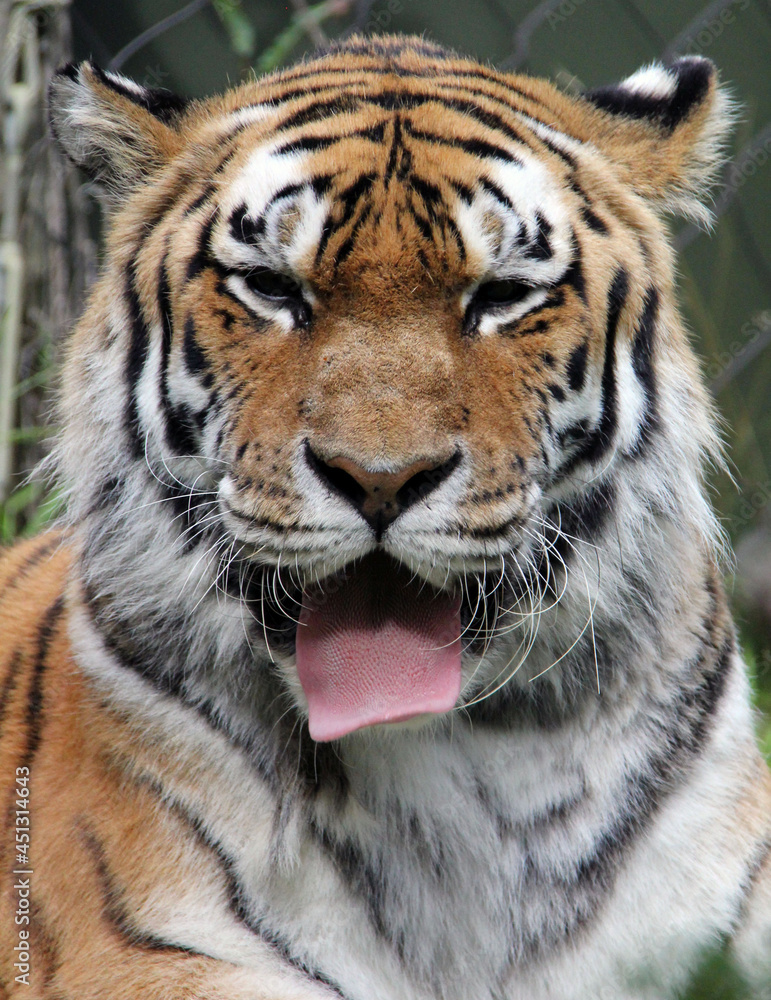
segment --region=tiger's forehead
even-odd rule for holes
[[[381,87],[312,98],[291,112],[281,105],[263,104],[239,108],[228,116],[238,127],[236,153],[221,192],[220,252],[228,264],[281,267],[321,283],[343,283],[350,271],[359,274],[368,261],[409,281],[428,272],[464,283],[495,275],[550,283],[563,269],[572,244],[568,213],[557,174],[533,148],[539,139],[524,122],[516,135],[491,134],[482,123],[470,129],[463,110],[427,96],[419,101],[413,90],[386,93]]]

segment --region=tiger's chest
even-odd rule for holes
[[[719,847],[705,837],[730,807],[731,791],[717,796],[709,756],[662,808],[644,800],[644,786],[627,772],[635,742],[629,734],[588,747],[579,725],[547,734],[535,728],[502,734],[456,725],[454,731],[428,740],[407,734],[373,754],[366,740],[331,771],[329,758],[316,759],[317,783],[312,794],[290,782],[275,787],[255,776],[253,763],[188,718],[184,723],[204,774],[195,793],[170,772],[164,776],[176,810],[206,836],[208,876],[200,878],[202,896],[224,879],[226,890],[216,908],[178,909],[178,887],[167,887],[177,938],[224,960],[238,959],[260,969],[265,955],[251,952],[256,941],[269,946],[277,963],[290,963],[308,975],[309,998],[326,990],[347,1000],[521,1000],[596,997],[613,982],[611,996],[646,996],[624,985],[642,969],[651,976],[687,968],[707,940],[728,930],[737,901],[743,857],[719,858]]]

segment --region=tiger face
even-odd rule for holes
[[[725,113],[710,64],[696,58],[642,71],[617,87],[574,98],[543,82],[496,73],[422,43],[354,41],[318,60],[190,106],[88,66],[62,74],[54,84],[54,128],[69,154],[103,183],[113,215],[106,275],[70,348],[63,468],[81,518],[102,518],[105,504],[126,518],[144,502],[169,513],[129,532],[139,548],[167,547],[190,611],[206,600],[233,605],[252,642],[267,653],[316,740],[338,739],[365,726],[435,717],[498,690],[524,662],[519,628],[565,594],[573,537],[595,544],[615,495],[655,469],[663,499],[673,469],[657,468],[660,439],[670,434],[669,454],[700,453],[711,435],[707,418],[680,439],[688,414],[707,410],[672,301],[670,257],[660,214],[668,206],[699,213],[691,192]]]

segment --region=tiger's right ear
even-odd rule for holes
[[[178,126],[185,113],[186,101],[166,90],[145,88],[122,76],[85,62],[78,65],[69,64],[57,72],[49,86],[49,119],[51,131],[59,146],[102,190],[109,207],[114,208],[135,188],[142,183],[173,156],[180,146]]]

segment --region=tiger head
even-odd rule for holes
[[[82,593],[118,652],[148,664],[176,621],[175,652],[158,659],[157,674],[176,670],[190,685],[191,661],[209,643],[202,690],[218,687],[213,662],[244,643],[309,722],[315,740],[333,740],[363,726],[445,713],[532,679],[586,632],[586,608],[611,607],[619,592],[618,553],[644,579],[648,527],[656,523],[665,559],[669,524],[709,541],[713,523],[703,496],[701,466],[714,441],[709,409],[675,306],[664,212],[675,210],[697,218],[730,112],[710,62],[695,57],[645,68],[622,83],[576,97],[544,81],[500,73],[416,39],[352,40],[321,56],[205,101],[188,103],[87,64],[62,70],[51,86],[51,126],[62,147],[102,188],[110,223],[105,269],[67,352],[58,461],[82,538]],[[535,620],[549,623],[540,647],[533,642]]]

